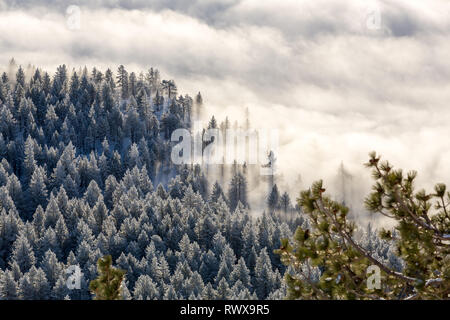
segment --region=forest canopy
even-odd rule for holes
[[[170,161],[171,133],[180,128],[190,130],[194,120],[200,118],[205,107],[200,92],[194,98],[179,94],[175,80],[162,80],[158,70],[153,68],[139,73],[129,72],[121,65],[116,71],[92,69],[69,70],[62,64],[53,75],[41,69],[24,69],[19,66],[13,77],[3,72],[0,81],[0,299],[93,299],[90,289],[95,293],[95,298],[134,299],[262,299],[305,298],[361,298],[369,297],[362,287],[362,275],[369,259],[358,250],[351,250],[342,255],[343,245],[353,241],[362,250],[394,274],[402,274],[408,286],[405,292],[394,279],[388,292],[404,297],[410,293],[433,298],[447,292],[440,284],[448,282],[448,193],[443,185],[437,186],[436,194],[413,193],[412,176],[403,177],[384,164],[376,179],[379,186],[366,202],[373,211],[386,211],[401,223],[396,232],[385,230],[383,240],[370,225],[357,230],[345,217],[345,207],[324,197],[321,184],[315,184],[311,190],[302,193],[298,205],[293,207],[289,194],[278,187],[273,179],[268,179],[268,194],[262,201],[266,209],[255,216],[249,210],[248,185],[254,183],[250,173],[253,168],[244,164],[222,165],[217,180],[211,180],[206,169],[199,165],[175,165]],[[438,215],[428,216],[431,198],[443,200]],[[79,268],[79,286],[69,286],[67,271]],[[231,126],[228,118],[221,122],[213,117],[207,126],[224,130]],[[400,208],[392,190],[400,184],[404,189],[401,194],[407,209]],[[309,284],[297,282],[294,276],[307,270]],[[302,266],[287,263],[284,254],[291,254]],[[112,273],[117,281],[104,284],[105,274]],[[337,272],[346,262],[351,270],[344,274]],[[329,277],[338,285],[329,286]]]

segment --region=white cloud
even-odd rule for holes
[[[221,118],[228,114],[239,120],[245,107],[249,107],[254,124],[281,129],[284,143],[281,156],[286,178],[292,180],[301,172],[306,187],[312,180],[322,177],[331,181],[341,160],[364,181],[370,176],[361,166],[370,150],[377,150],[398,165],[410,169],[419,169],[422,181],[428,186],[437,181],[450,182],[450,170],[445,161],[450,155],[449,133],[450,102],[450,4],[445,0],[417,1],[378,1],[381,12],[381,27],[378,31],[365,28],[367,2],[357,1],[320,0],[316,1],[293,0],[197,1],[122,1],[90,2],[82,1],[81,29],[73,32],[66,27],[65,4],[56,1],[6,2],[9,8],[0,13],[0,63],[6,64],[13,55],[19,63],[29,63],[53,70],[60,64],[65,63],[75,67],[87,65],[116,68],[121,63],[134,70],[158,67],[164,75],[176,79],[181,92],[195,93],[201,90],[212,113]],[[366,182],[360,190],[368,190]]]

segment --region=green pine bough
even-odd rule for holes
[[[348,208],[326,196],[322,181],[315,182],[309,190],[301,192],[298,203],[309,219],[309,226],[305,231],[299,226],[291,244],[287,238],[282,240],[281,249],[274,251],[280,255],[281,261],[289,268],[285,278],[288,290],[287,299],[450,299],[450,195],[444,184],[437,184],[431,194],[423,190],[415,191],[414,184],[417,174],[414,170],[405,175],[401,169],[396,170],[387,162],[381,162],[376,153],[372,151],[367,167],[371,168],[374,181],[373,190],[365,200],[365,206],[372,213],[387,217],[395,221],[395,231],[382,229],[379,235],[385,240],[394,242],[397,256],[404,261],[404,267],[401,273],[384,264],[358,244],[354,236],[356,224],[348,219]],[[378,269],[379,286],[370,285],[371,270]]]
[[[94,300],[122,300],[122,291],[121,287],[125,275],[125,271],[112,267],[112,258],[110,254],[101,258],[97,262],[97,267],[99,275],[97,279],[91,281],[89,287],[92,294],[94,294]]]

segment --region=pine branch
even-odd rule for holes
[[[406,276],[400,273],[394,271],[389,268],[374,258],[369,254],[361,247],[357,244],[354,241],[347,233],[343,231],[337,221],[333,217],[331,213],[326,209],[324,208],[323,203],[322,197],[320,195],[319,201],[315,201],[319,210],[324,214],[329,217],[334,224],[338,232],[344,239],[348,241],[353,248],[354,248],[361,254],[373,263],[381,268],[385,272],[390,275],[394,276],[409,283],[417,281],[418,279]]]

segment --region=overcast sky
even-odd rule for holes
[[[282,146],[280,161],[288,183],[301,173],[305,187],[318,177],[331,180],[342,160],[357,179],[368,180],[370,175],[362,166],[370,150],[376,150],[396,164],[405,168],[419,170],[421,181],[428,186],[437,181],[450,183],[450,134],[450,0],[347,1],[337,0],[208,0],[61,1],[56,0],[14,1],[0,1],[0,65],[6,66],[12,56],[22,65],[32,64],[54,71],[57,65],[64,63],[72,67],[87,66],[112,67],[115,71],[120,63],[132,70],[146,70],[151,66],[160,68],[163,78],[174,78],[181,92],[193,95],[200,90],[211,112],[221,120],[227,113],[234,119],[242,119],[243,109],[249,107],[253,124],[259,127],[280,129]],[[69,5],[79,5],[81,12],[80,29],[74,28],[66,11]],[[361,190],[367,190],[368,184],[363,182]]]

